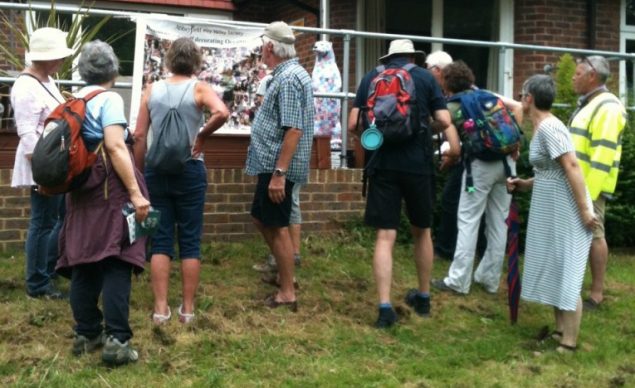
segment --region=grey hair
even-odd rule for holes
[[[522,94],[529,94],[533,97],[534,103],[537,109],[544,111],[550,110],[556,95],[556,86],[554,81],[550,76],[542,74],[538,74],[532,76],[525,81],[522,88]]]
[[[88,85],[100,85],[114,80],[119,75],[119,61],[110,45],[99,40],[95,40],[87,43],[82,48],[78,64],[78,69],[81,77]]]
[[[288,59],[296,57],[296,52],[294,44],[287,44],[277,41],[271,39],[263,35],[263,39],[265,43],[271,42],[273,45],[273,54],[282,59]]]
[[[587,57],[581,62],[586,66],[588,71],[593,70],[598,74],[599,78],[602,83],[606,83],[610,75],[610,68],[608,60],[601,56],[591,56]]]

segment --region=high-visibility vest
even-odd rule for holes
[[[615,190],[617,181],[622,150],[622,135],[626,120],[626,113],[623,105],[617,97],[608,92],[601,92],[577,112],[569,124],[569,128],[575,148],[577,157],[583,173],[587,187],[593,200],[597,199],[601,193],[612,194]]]

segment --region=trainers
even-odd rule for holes
[[[266,261],[264,263],[256,264],[255,264],[251,267],[256,271],[265,273],[268,272],[276,272],[277,270],[277,266],[275,258],[271,253],[267,257]]]
[[[445,283],[443,279],[439,279],[432,282],[432,286],[436,289],[440,291],[453,293],[457,294],[461,294],[460,293],[449,286]]]
[[[117,339],[112,336],[109,336],[105,344],[102,354],[102,361],[107,364],[115,366],[123,365],[132,362],[136,362],[138,359],[138,352],[131,347],[129,341],[122,343]]]
[[[375,324],[375,328],[389,328],[393,326],[397,321],[397,316],[395,310],[391,307],[386,307],[382,308],[379,308],[379,313],[378,318]]]
[[[430,297],[425,297],[420,295],[418,289],[410,289],[407,293],[405,299],[405,303],[412,308],[420,316],[429,317],[430,313]]]
[[[106,339],[106,335],[102,332],[97,336],[91,339],[83,335],[76,334],[74,340],[72,347],[72,355],[79,356],[85,353],[93,352],[105,345]]]

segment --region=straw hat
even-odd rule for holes
[[[388,54],[379,58],[379,61],[382,62],[386,61],[390,57],[399,54],[413,54],[417,61],[423,62],[423,58],[425,57],[425,53],[422,51],[414,49],[414,46],[412,41],[408,39],[399,39],[393,40],[390,44]]]
[[[45,27],[46,28],[41,28],[33,32],[30,37],[29,48],[29,52],[26,53],[26,59],[29,61],[47,61],[61,59],[70,56],[73,52],[73,50],[67,47],[66,38],[67,33],[55,28]]]

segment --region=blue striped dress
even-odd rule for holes
[[[529,160],[534,168],[534,183],[528,221],[521,297],[526,300],[553,306],[561,310],[574,311],[580,296],[585,269],[593,233],[583,225],[571,188],[564,171],[556,158],[568,152],[574,152],[574,148],[567,128],[561,121],[554,117],[542,120],[530,143]],[[587,202],[591,207],[591,200],[587,190]]]

